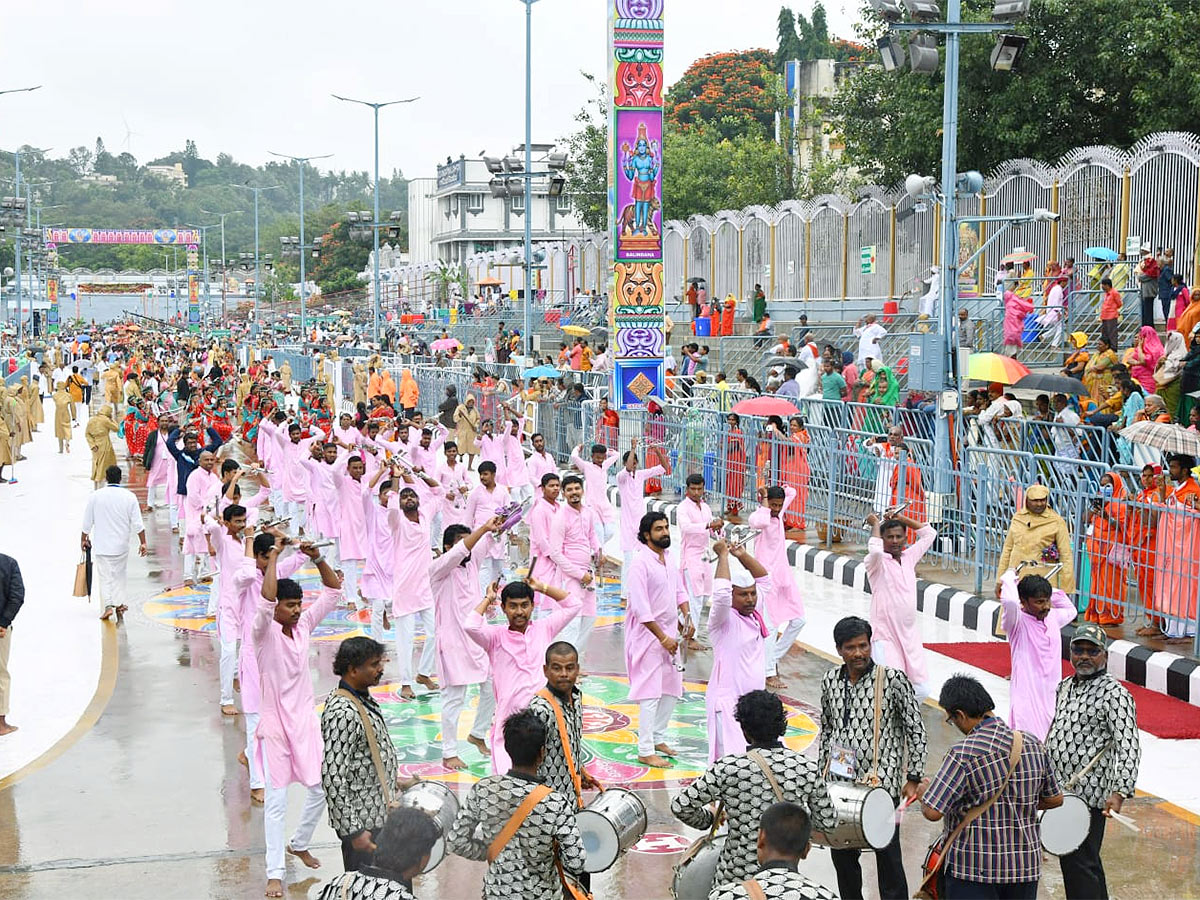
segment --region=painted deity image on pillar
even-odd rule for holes
[[[658,259],[662,256],[661,232],[662,214],[661,189],[662,141],[662,119],[660,111],[617,110],[616,140],[618,150],[616,164],[616,239],[618,260]]]

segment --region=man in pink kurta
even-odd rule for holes
[[[189,475],[186,483],[187,493],[183,498],[185,510],[184,519],[186,524],[183,548],[183,572],[186,584],[191,582],[197,573],[197,562],[202,568],[207,568],[208,548],[206,537],[205,521],[215,518],[215,502],[221,491],[221,480],[213,471],[217,457],[210,452],[206,451],[200,454],[198,468]]]
[[[1000,577],[1002,624],[1010,644],[1011,664],[1009,725],[1012,729],[1025,731],[1045,742],[1054,715],[1057,687],[1062,678],[1062,627],[1074,621],[1078,613],[1075,605],[1062,590],[1054,588],[1042,576],[1026,576],[1018,582],[1015,570],[1010,569]]]
[[[392,587],[392,614],[395,636],[397,675],[403,699],[415,699],[412,661],[418,620],[424,629],[424,642],[416,670],[415,682],[432,691],[439,689],[434,677],[436,670],[435,628],[430,572],[432,553],[429,542],[430,530],[428,519],[421,513],[419,496],[411,483],[411,476],[405,474],[406,484],[389,502],[389,508],[396,507],[401,514],[395,518],[396,538]]]
[[[463,626],[467,635],[486,651],[490,662],[496,702],[490,742],[493,774],[506,774],[512,764],[504,748],[502,733],[503,722],[512,713],[525,708],[545,682],[543,670],[545,651],[568,622],[579,613],[579,601],[560,588],[546,584],[535,577],[528,582],[510,582],[501,593],[501,607],[508,621],[505,625],[486,624],[482,614],[488,604],[486,598],[467,615]],[[533,621],[533,590],[550,595],[559,605],[543,618]]]
[[[623,563],[621,593],[624,599],[629,599],[625,576],[641,546],[638,535],[639,524],[646,512],[645,485],[647,480],[666,474],[666,470],[660,465],[638,470],[636,450],[630,449],[622,458],[623,466],[616,476],[619,504],[619,526],[620,544],[623,555]]]
[[[564,587],[581,602],[580,614],[563,632],[561,639],[575,645],[580,665],[597,616],[596,594],[597,585],[593,569],[595,563],[602,553],[602,546],[596,533],[596,521],[585,504],[583,479],[575,475],[568,475],[563,481],[563,491],[566,501],[554,518],[549,539],[550,557]]]
[[[261,589],[266,568],[272,556],[271,551],[276,542],[274,535],[262,533],[256,536],[247,552],[254,556],[244,556],[232,571],[232,580],[238,593],[241,645],[238,656],[241,704],[246,734],[246,744],[243,752],[249,772],[249,782],[252,802],[264,803],[264,780],[261,761],[255,752],[255,733],[260,716],[261,702],[260,679],[253,638],[256,611],[261,599]],[[289,578],[308,562],[308,557],[300,553],[295,553],[277,563],[277,578]]]
[[[366,537],[365,554],[360,590],[370,611],[371,635],[376,641],[383,642],[385,610],[392,600],[393,571],[400,514],[398,504],[389,502],[397,490],[397,482],[390,478],[388,469],[381,467],[362,496],[364,527]]]
[[[504,461],[503,468],[505,484],[514,499],[521,503],[533,497],[533,485],[530,479],[522,444],[522,431],[525,417],[519,417],[510,421],[508,428],[500,438]]]
[[[287,845],[289,851],[314,869],[320,864],[308,851],[309,841],[326,804],[320,778],[323,746],[309,666],[309,648],[312,631],[343,599],[338,577],[317,551],[303,544],[302,551],[317,563],[324,587],[316,603],[302,612],[303,589],[291,579],[278,579],[276,561],[279,549],[273,547],[254,620],[253,641],[259,671],[261,696],[260,718],[256,731],[255,753],[262,765],[267,786],[264,819],[266,843],[267,896],[281,891],[284,871],[284,834],[288,785],[296,783],[307,788],[300,824]]]
[[[903,515],[892,516],[882,526],[873,512],[866,520],[872,530],[864,565],[871,587],[871,605],[869,619],[873,629],[872,650],[875,663],[902,670],[913,685],[919,701],[930,695],[925,651],[917,615],[916,565],[935,541],[937,534],[934,528]],[[916,530],[917,540],[906,548],[908,528]]]
[[[489,460],[482,460],[476,468],[480,483],[468,496],[465,525],[476,530],[497,513],[498,509],[511,501],[507,488],[497,482],[497,465]],[[486,534],[472,554],[478,576],[481,596],[486,590],[487,585],[500,581],[503,577],[506,537],[502,534]]]
[[[763,611],[770,631],[765,657],[767,686],[776,689],[787,686],[777,674],[779,661],[790,649],[805,623],[804,605],[787,554],[787,541],[785,536],[784,513],[796,499],[797,493],[792,487],[771,486],[766,491],[765,504],[754,511],[748,518],[748,525],[759,533],[755,540],[754,555],[772,575],[772,593],[766,600]]]
[[[539,579],[552,583],[559,582],[559,576],[553,559],[550,541],[554,522],[561,512],[562,507],[558,500],[561,483],[557,473],[547,473],[539,483],[537,489],[538,495],[525,518],[529,526],[529,542],[531,563],[536,559],[536,574]],[[550,599],[540,595],[536,598],[539,609],[551,605]]]
[[[459,456],[457,442],[447,441],[443,446],[444,459],[438,466],[435,476],[442,488],[442,494],[440,500],[440,529],[435,527],[435,536],[439,536],[438,532],[444,533],[445,528],[452,524],[469,525],[467,518],[467,501],[474,486],[474,478],[465,461]]]
[[[544,437],[540,432],[534,434],[531,439],[533,451],[526,462],[526,467],[536,494],[537,487],[541,484],[544,475],[552,473],[557,474],[558,470],[557,464],[553,456],[546,451]]]
[[[738,698],[751,691],[764,689],[766,640],[769,632],[762,614],[758,610],[759,602],[770,596],[771,580],[767,570],[744,548],[730,550],[722,540],[714,546],[718,559],[709,618],[709,635],[713,648],[713,664],[706,695],[710,763],[724,755],[746,752],[747,742],[735,715]],[[731,573],[729,557],[732,553],[738,561],[737,571]]]
[[[359,583],[365,560],[367,542],[364,503],[364,498],[370,499],[370,483],[366,475],[366,464],[362,457],[354,454],[337,463],[334,487],[337,496],[339,547],[340,564],[343,574],[345,592],[351,601],[361,610],[365,605],[359,591]]]
[[[477,439],[480,450],[479,458],[481,462],[493,462],[496,467],[498,481],[506,486],[504,471],[505,456],[504,451],[504,435],[496,436],[493,432],[493,423],[489,420],[484,420],[481,424],[481,431]]]
[[[439,466],[437,454],[449,436],[449,431],[443,426],[438,424],[424,427],[420,432],[410,450],[410,454],[414,467],[422,470],[434,477]]]
[[[495,706],[495,696],[487,652],[467,635],[464,623],[480,601],[478,582],[469,564],[474,550],[485,536],[494,535],[503,520],[493,516],[472,532],[462,524],[453,523],[444,530],[443,554],[431,563],[430,579],[435,601],[436,637],[438,676],[442,689],[442,764],[447,769],[460,770],[468,767],[460,757],[459,718],[466,701],[467,689],[472,685],[479,685],[479,702],[468,740],[484,755],[488,752],[485,739],[491,727]]]
[[[617,512],[608,497],[608,470],[614,465],[618,458],[616,451],[608,450],[603,444],[594,444],[591,449],[591,461],[585,460],[582,456],[582,445],[577,446],[572,453],[571,460],[576,469],[582,473],[585,484],[585,504],[597,519],[597,532],[602,544],[606,545],[616,532]]]
[[[677,509],[676,520],[681,533],[680,564],[690,599],[690,609],[693,626],[698,632],[703,611],[713,592],[713,574],[709,564],[703,558],[708,547],[710,536],[725,523],[715,516],[705,500],[705,484],[703,475],[693,474],[687,477],[685,484],[685,497]]]
[[[220,649],[219,658],[220,701],[222,715],[235,716],[238,710],[234,705],[234,680],[238,656],[238,642],[241,631],[241,607],[239,593],[232,575],[245,557],[242,534],[246,524],[247,509],[239,505],[228,505],[220,518],[212,517],[205,524],[208,539],[215,552],[216,566],[221,573],[228,573],[212,586],[217,591],[216,622]]]
[[[690,638],[689,599],[677,561],[666,553],[671,543],[669,523],[664,513],[651,512],[643,516],[639,524],[638,537],[642,547],[623,576],[629,596],[625,633],[625,660],[629,683],[628,699],[639,703],[638,761],[653,767],[668,767],[675,752],[666,744],[666,735],[672,713],[682,693],[682,673],[675,665],[678,642]],[[687,624],[687,631],[680,635],[680,614]]]
[[[322,442],[311,449],[311,455],[302,462],[308,473],[309,481],[308,495],[311,509],[310,523],[313,537],[335,541],[334,545],[326,549],[326,555],[336,567],[340,558],[340,549],[337,542],[340,532],[339,483],[345,466],[338,465],[338,449],[334,443]]]
[[[324,433],[319,431],[308,438],[301,438],[302,428],[297,422],[287,422],[286,426],[263,419],[260,424],[274,439],[278,453],[278,466],[280,470],[284,514],[291,519],[290,525],[293,533],[302,533],[306,522],[309,494],[309,474],[303,461],[311,456],[311,444],[324,439]]]

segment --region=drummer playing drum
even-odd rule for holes
[[[926,764],[927,737],[913,686],[904,673],[897,669],[878,667],[872,660],[872,624],[858,617],[845,617],[834,626],[833,638],[844,665],[827,671],[821,684],[820,765],[827,779],[877,785],[889,793],[894,803],[915,796]],[[905,900],[910,896],[904,871],[898,828],[889,845],[875,853],[880,897],[884,900]],[[839,895],[844,898],[863,898],[860,849],[832,849],[831,854],[838,879]],[[876,714],[876,677],[883,679]],[[823,829],[814,816],[814,832]]]
[[[577,651],[573,645],[565,641],[556,641],[546,649],[544,671],[548,683],[531,701],[529,707],[543,722],[547,730],[546,752],[537,773],[551,787],[573,801],[578,808],[584,807],[582,790],[599,790],[602,786],[584,769],[582,739],[582,694],[577,685],[580,670]]]

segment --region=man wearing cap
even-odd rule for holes
[[[1070,646],[1070,658],[1076,674],[1062,681],[1057,688],[1054,718],[1044,746],[1064,790],[1078,795],[1090,808],[1091,823],[1087,838],[1075,852],[1059,857],[1067,900],[1109,897],[1100,855],[1108,815],[1121,810],[1124,799],[1134,795],[1140,758],[1140,745],[1134,701],[1128,690],[1107,672],[1107,637],[1099,624],[1085,621],[1076,630]]]
[[[1054,586],[1069,594],[1075,592],[1075,577],[1072,545],[1067,525],[1061,516],[1049,508],[1049,489],[1043,484],[1033,484],[1026,490],[1025,507],[1013,516],[1002,549],[997,569],[1001,574],[1025,562],[1022,574],[1043,576]],[[1000,596],[1001,584],[998,580],[995,587],[996,597]],[[1051,568],[1061,564],[1061,568],[1051,576]]]

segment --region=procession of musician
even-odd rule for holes
[[[843,617],[832,632],[841,663],[822,677],[817,757],[784,746],[788,717],[778,695],[778,664],[804,626],[804,606],[788,554],[783,515],[795,496],[791,487],[766,484],[746,524],[729,525],[707,506],[703,476],[691,475],[676,513],[678,551],[666,513],[647,512],[644,485],[665,469],[639,458],[636,440],[622,456],[603,444],[576,446],[571,471],[562,471],[520,413],[502,404],[468,449],[444,423],[396,406],[396,395],[367,395],[351,413],[333,408],[326,382],[296,383],[269,358],[240,367],[216,344],[209,348],[127,355],[124,432],[130,456],[145,466],[151,508],[161,484],[183,555],[185,585],[206,583],[218,627],[222,714],[245,717],[246,741],[237,758],[250,772],[248,803],[265,805],[267,896],[283,897],[286,855],[316,867],[308,842],[323,811],[340,839],[345,871],[323,889],[325,899],[414,895],[380,890],[432,870],[450,853],[487,862],[483,897],[588,897],[590,875],[608,870],[647,832],[648,813],[635,788],[601,784],[588,770],[580,683],[602,583],[620,577],[628,702],[637,705],[637,760],[651,769],[674,765],[670,726],[692,653],[712,651],[706,695],[710,767],[671,799],[671,813],[703,834],[683,856],[669,889],[674,897],[864,897],[861,856],[872,853],[880,898],[909,897],[898,824],[910,803],[948,824],[930,855],[924,891],[949,896],[1035,896],[1043,848],[1061,860],[1068,898],[1106,896],[1099,847],[1109,818],[1136,828],[1119,810],[1137,782],[1138,735],[1129,693],[1104,671],[1105,634],[1085,623],[1070,646],[1076,676],[1042,685],[1039,712],[1013,705],[1013,731],[961,684],[950,715],[968,737],[932,775],[920,705],[931,693],[917,621],[915,566],[938,534],[897,506],[869,514],[866,565],[873,588],[869,618]],[[477,697],[468,742],[491,759],[491,772],[461,796],[440,782],[402,779],[383,714],[370,693],[390,658],[401,698],[440,691],[443,767],[463,770],[458,719]],[[1059,592],[1020,565],[1000,579],[1006,627],[1013,640],[1014,685],[1047,660],[1059,671]],[[307,661],[310,636],[323,617],[341,605],[370,615],[370,636],[345,639],[333,665],[340,682],[318,714]],[[989,882],[970,865],[996,830],[1010,829],[999,844],[1029,864],[993,881],[1024,886],[1001,894],[959,893],[962,884]],[[836,893],[802,872],[810,842],[830,849],[838,884]],[[289,840],[283,835],[289,784],[306,789],[300,825]],[[295,573],[314,566],[322,579],[320,598],[307,608]],[[992,795],[981,794],[969,768],[989,764],[1000,773]],[[619,566],[605,553],[608,540],[619,538],[625,561]],[[985,732],[996,737],[984,750],[966,746]]]

